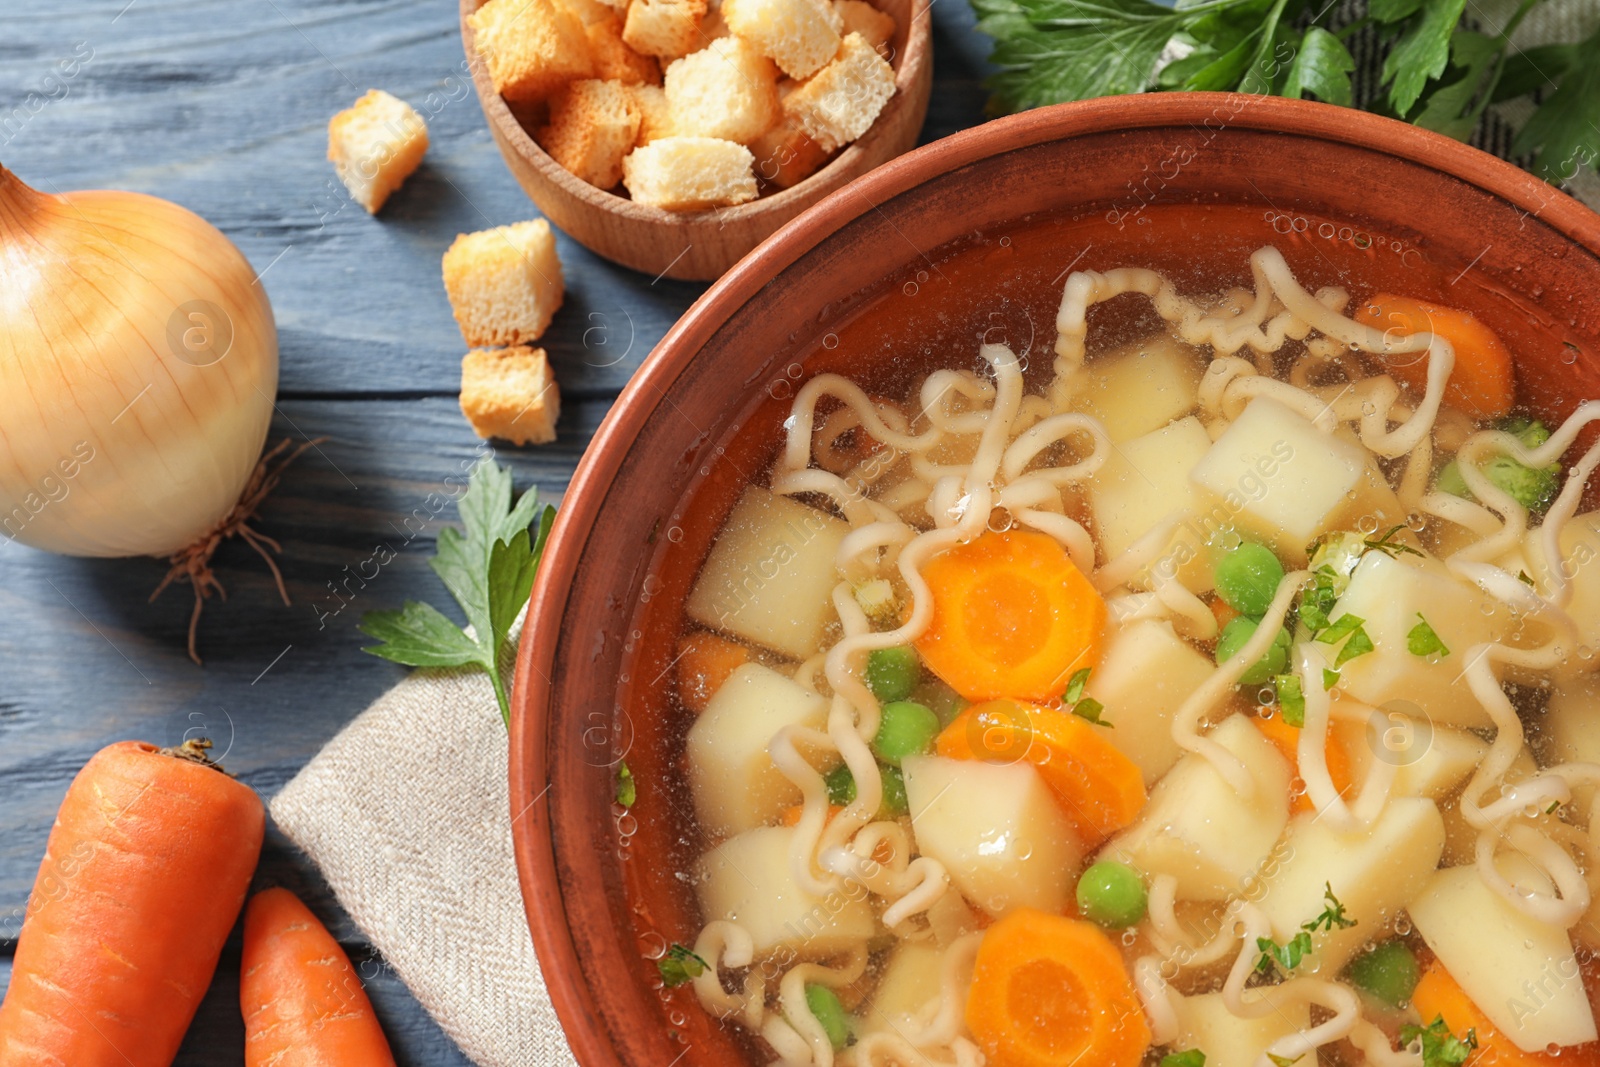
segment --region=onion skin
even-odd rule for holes
[[[39,194],[0,166],[0,535],[49,551],[81,556],[171,555],[205,535],[229,513],[256,465],[273,410],[278,374],[277,334],[268,298],[245,257],[219,230],[185,208],[144,194],[110,191]]]

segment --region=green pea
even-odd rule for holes
[[[898,817],[908,814],[909,805],[902,773],[899,767],[887,765],[880,765],[882,785],[882,799],[879,814],[890,817]]]
[[[921,672],[920,659],[910,646],[898,646],[890,648],[873,650],[868,654],[865,678],[867,686],[880,701],[888,702],[904,700],[909,697],[920,679]]]
[[[1147,904],[1147,894],[1141,875],[1132,867],[1113,861],[1101,861],[1090,866],[1079,879],[1076,890],[1076,898],[1081,913],[1092,922],[1110,929],[1121,929],[1135,925],[1145,917]]]
[[[1249,685],[1259,684],[1284,671],[1287,665],[1291,637],[1287,630],[1280,628],[1279,632],[1263,657],[1245,671],[1239,680],[1240,684]],[[1248,643],[1255,633],[1258,622],[1242,615],[1231,620],[1222,630],[1217,641],[1215,659],[1219,665],[1228,660]]]
[[[1384,1003],[1396,1007],[1404,1006],[1409,1001],[1420,978],[1420,969],[1413,951],[1403,941],[1391,940],[1378,945],[1356,957],[1348,966],[1347,972],[1352,982],[1358,987]]]
[[[819,984],[806,984],[805,993],[807,1007],[826,1033],[831,1044],[835,1051],[843,1050],[849,1042],[849,1031],[843,1007],[835,993],[827,987]]]
[[[940,728],[939,719],[930,708],[916,702],[901,700],[883,705],[879,727],[871,747],[882,761],[897,766],[904,757],[923,753],[929,751]]]
[[[1221,557],[1214,566],[1214,579],[1218,595],[1229,605],[1244,615],[1259,616],[1266,611],[1285,575],[1284,568],[1273,552],[1262,544],[1246,541]]]
[[[823,776],[827,788],[829,803],[835,806],[844,807],[856,800],[857,792],[856,782],[848,765],[842,763]]]

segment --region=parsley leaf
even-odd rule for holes
[[[1257,938],[1257,948],[1261,954],[1256,967],[1257,973],[1270,974],[1275,965],[1286,975],[1298,967],[1304,956],[1313,952],[1313,944],[1309,933],[1303,929],[1281,947],[1272,938]]]
[[[1335,668],[1341,668],[1351,660],[1374,651],[1375,647],[1371,639],[1362,626],[1358,626],[1350,635],[1339,652],[1335,662]]]
[[[1331,690],[1340,681],[1340,672],[1327,668],[1323,668],[1322,677],[1325,692]]]
[[[1408,528],[1402,524],[1397,524],[1378,537],[1365,539],[1363,543],[1368,551],[1373,550],[1382,552],[1392,558],[1402,554],[1423,555],[1420,550],[1412,546],[1392,540],[1399,531]]]
[[[1451,36],[1460,21],[1467,0],[1423,0],[1416,8],[1417,17],[1409,21],[1383,65],[1382,80],[1389,88],[1389,102],[1399,115],[1408,115],[1420,96],[1427,82],[1444,74],[1448,61]]]
[[[1344,906],[1333,893],[1330,882],[1325,882],[1325,906],[1323,911],[1309,922],[1302,925],[1302,929],[1309,932],[1317,932],[1319,929],[1330,932],[1336,928],[1345,929],[1354,927],[1358,922],[1347,917]]]
[[[1304,34],[1282,92],[1284,97],[1301,98],[1308,92],[1324,102],[1349,107],[1353,101],[1350,74],[1355,70],[1355,62],[1345,45],[1337,36],[1318,26],[1311,26]]]
[[[367,612],[358,629],[381,642],[363,651],[405,665],[421,667],[478,666],[490,675],[504,720],[509,724],[509,698],[499,666],[511,627],[526,604],[554,516],[554,508],[539,510],[537,489],[530,489],[513,504],[511,473],[487,458],[474,468],[458,508],[465,530],[446,527],[438,532],[436,556],[429,562],[464,613],[472,632],[468,633],[446,616],[428,604],[407,600],[401,609]]]
[[[1085,667],[1077,671],[1070,677],[1063,698],[1065,704],[1075,704],[1082,700],[1086,686],[1091,674],[1092,668]]]
[[[1316,640],[1322,643],[1335,644],[1363,627],[1365,619],[1348,613],[1342,615],[1328,626],[1317,636]]]
[[[1569,180],[1583,163],[1594,164],[1600,157],[1600,29],[1577,46],[1571,65],[1560,75],[1558,88],[1546,98],[1520,131],[1511,148],[1513,155],[1536,151],[1535,170],[1549,181]]]
[[[1311,582],[1302,594],[1299,609],[1299,618],[1314,635],[1328,627],[1330,620],[1329,615],[1339,596],[1337,586],[1338,576],[1331,565],[1323,564],[1314,571]]]
[[[1193,1048],[1168,1054],[1160,1060],[1159,1067],[1204,1067],[1206,1060],[1205,1054],[1198,1049]]]
[[[1401,1028],[1400,1039],[1402,1047],[1419,1046],[1424,1067],[1460,1067],[1478,1046],[1475,1030],[1469,1028],[1464,1039],[1457,1038],[1449,1029],[1440,1015],[1425,1027],[1409,1024]]]
[[[1283,674],[1276,677],[1276,692],[1283,722],[1290,726],[1299,728],[1304,726],[1306,706],[1301,679],[1296,674]]]
[[[637,801],[637,785],[634,779],[630,768],[625,761],[619,764],[617,775],[616,802],[626,808],[631,808]]]
[[[710,966],[704,959],[685,946],[674,943],[661,958],[657,960],[657,967],[666,986],[674,987],[684,984],[709,970]]]
[[[1092,668],[1082,668],[1074,673],[1069,679],[1063,698],[1063,703],[1067,705],[1074,714],[1094,724],[1114,729],[1114,724],[1103,719],[1104,705],[1096,699],[1083,695],[1091,673]]]
[[[1447,656],[1451,653],[1442,640],[1420,612],[1416,614],[1419,621],[1408,633],[1407,643],[1410,653],[1417,656],[1425,657],[1436,653],[1442,656]]]
[[[1290,1058],[1270,1053],[1266,1053],[1267,1057],[1274,1067],[1293,1067],[1293,1065],[1303,1059],[1303,1055]]]

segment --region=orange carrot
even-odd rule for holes
[[[1427,968],[1413,993],[1411,1003],[1425,1024],[1441,1017],[1454,1035],[1463,1039],[1470,1028],[1475,1034],[1479,1050],[1466,1060],[1467,1067],[1597,1067],[1600,1063],[1600,1041],[1562,1049],[1559,1055],[1521,1050],[1507,1036],[1496,1030],[1450,974],[1436,960]]]
[[[1151,1034],[1120,953],[1104,932],[1089,922],[1022,908],[998,920],[986,931],[978,949],[966,1010],[966,1022],[991,1067],[1071,1067],[1074,1063],[1099,1067],[1136,1067],[1151,1044]]]
[[[1508,413],[1514,401],[1515,391],[1511,355],[1498,336],[1468,311],[1380,292],[1354,315],[1357,321],[1381,330],[1405,334],[1424,331],[1436,333],[1452,344],[1456,359],[1445,394],[1446,400],[1479,418],[1494,418]],[[1427,353],[1404,353],[1386,358],[1385,367],[1394,377],[1420,390],[1425,387],[1428,362]]]
[[[246,912],[239,1002],[246,1028],[245,1067],[334,1067],[347,1064],[365,1067],[393,1067],[395,1061],[366,994],[347,957],[333,937],[298,898],[286,889],[269,889],[254,896]]]
[[[697,715],[703,711],[713,696],[735,669],[751,660],[749,648],[711,633],[702,631],[690,634],[680,642],[677,669],[679,696],[686,707]]]
[[[1086,846],[1094,847],[1133,821],[1148,799],[1139,767],[1107,740],[1103,728],[1063,708],[1023,704],[1013,700],[995,700],[965,708],[937,737],[936,752],[949,758],[1014,760],[1021,757],[1033,762]]]
[[[1293,767],[1298,768],[1298,745],[1300,729],[1284,722],[1280,716],[1275,713],[1267,717],[1256,717],[1255,722],[1257,727]],[[1340,738],[1330,732],[1325,739],[1325,755],[1330,779],[1341,797],[1349,797],[1355,791],[1349,754]],[[1305,790],[1305,784],[1296,771],[1292,784],[1295,790],[1290,809],[1295,812],[1310,811],[1314,807]]]
[[[1104,600],[1054,539],[1040,533],[1013,531],[986,534],[934,557],[922,569],[933,599],[932,623],[915,645],[930,669],[969,701],[1007,697],[1043,702],[1059,696],[1074,672],[1098,663],[1107,614]]]
[[[1218,625],[1219,629],[1225,626],[1240,614],[1237,610],[1230,605],[1219,596],[1213,596],[1209,605]]]
[[[798,825],[804,810],[804,805],[794,805],[784,810],[780,818],[780,825],[787,827],[794,827]],[[832,818],[844,809],[840,806],[829,804],[825,822],[831,822]]]
[[[257,794],[204,759],[205,742],[189,742],[177,752],[133,741],[110,745],[91,758],[68,789],[51,833],[17,946],[10,985],[0,1011],[0,1067],[169,1067],[213,975],[223,946],[243,903],[264,836],[264,812]]]

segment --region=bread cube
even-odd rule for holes
[[[882,55],[887,51],[886,47],[896,29],[895,18],[864,0],[833,0],[833,7],[842,22],[841,36],[857,32]]]
[[[1208,736],[1242,761],[1255,780],[1255,796],[1247,801],[1200,754],[1186,753],[1155,786],[1137,823],[1107,844],[1099,855],[1125,862],[1148,875],[1171,874],[1177,881],[1177,897],[1188,900],[1224,900],[1240,893],[1251,882],[1268,872],[1276,843],[1288,822],[1290,766],[1247,716],[1235,714],[1215,726]]]
[[[643,85],[659,85],[662,77],[660,65],[655,58],[635,52],[623,40],[623,20],[614,13],[587,26],[586,32],[592,58],[595,77],[602,80],[616,81],[628,86]]]
[[[1596,1026],[1569,935],[1564,928],[1528,917],[1485,884],[1474,865],[1438,870],[1408,906],[1411,921],[1444,967],[1493,1026],[1524,1051],[1539,1052],[1550,1046],[1568,1046],[1596,1040]],[[1524,858],[1510,851],[1498,857],[1501,874],[1524,891],[1551,892],[1548,878]]]
[[[356,201],[371,213],[376,213],[388,198],[418,167],[429,145],[427,129],[423,118],[406,103],[383,91],[373,89],[350,108],[340,112],[330,120],[328,158],[334,165],[337,175]]]
[[[784,809],[802,801],[801,790],[774,766],[767,750],[773,735],[785,727],[825,728],[829,704],[821,696],[768,667],[748,662],[734,670],[695,720],[685,740],[689,779],[699,822],[712,835],[732,835],[754,828],[778,817]]]
[[[475,431],[481,438],[500,438],[519,444],[543,444],[555,440],[560,406],[559,391],[544,350],[523,346],[502,349],[482,349],[471,351],[463,358],[460,407]]]
[[[781,948],[803,959],[820,959],[848,949],[873,937],[878,930],[867,892],[857,883],[847,883],[846,888],[823,898],[811,895],[795,882],[790,856],[795,829],[784,827],[760,827],[733,837],[707,852],[698,863],[697,893],[706,922],[722,920],[738,923],[750,934],[758,957]]]
[[[1371,826],[1348,832],[1339,832],[1310,812],[1297,816],[1291,823],[1282,849],[1285,858],[1263,880],[1259,906],[1271,923],[1275,939],[1285,942],[1325,909],[1324,894],[1329,886],[1356,926],[1314,932],[1313,942],[1322,973],[1334,974],[1395,919],[1410,899],[1423,888],[1438,864],[1445,844],[1445,825],[1434,801],[1423,797],[1394,797]]]
[[[612,189],[621,179],[623,158],[634,149],[641,118],[629,88],[621,82],[586,79],[570,83],[552,100],[549,124],[539,131],[538,142],[555,161],[578,178],[601,189]]]
[[[901,761],[917,851],[944,864],[954,888],[994,919],[1023,906],[1060,914],[1067,906],[1084,850],[1052,792],[1029,761],[1002,764],[919,755]]]
[[[664,89],[654,85],[635,85],[630,88],[640,120],[636,146],[642,146],[671,135],[673,131],[670,110]]]
[[[1147,788],[1152,787],[1184,754],[1171,735],[1172,716],[1185,699],[1209,677],[1215,668],[1211,660],[1177,635],[1171,623],[1164,620],[1137,620],[1123,627],[1109,639],[1100,662],[1090,674],[1086,693],[1104,705],[1104,718],[1116,728],[1102,735],[1139,766]]]
[[[819,650],[825,626],[836,618],[832,603],[833,588],[840,582],[834,559],[849,525],[819,510],[754,485],[747,489],[728,517],[690,593],[684,609],[692,620],[802,661]]]
[[[664,87],[671,111],[673,128],[682,134],[747,143],[754,140],[777,122],[781,114],[777,89],[778,72],[773,64],[740,38],[730,37],[711,42],[707,47],[671,63],[665,71]]]
[[[700,26],[707,9],[706,0],[630,0],[623,30],[623,41],[636,52],[666,59],[676,59],[702,47],[704,42],[700,34]]]
[[[558,0],[561,4],[579,18],[586,28],[613,18],[620,19],[622,13],[600,0]]]
[[[1192,413],[1198,405],[1198,391],[1206,359],[1195,349],[1167,335],[1160,334],[1097,356],[1085,368],[1086,383],[1076,399],[1075,408],[1100,420],[1113,443],[1120,444],[1155,431]],[[862,0],[840,0],[860,4]]]
[[[845,37],[836,58],[797,88],[784,102],[785,113],[793,116],[807,134],[830,151],[855,140],[869,129],[895,90],[894,70],[861,35],[853,33]]]
[[[720,4],[714,3],[708,3],[708,9],[700,24],[700,33],[701,47],[708,45],[711,41],[733,36],[732,31],[722,13]]]
[[[758,192],[753,169],[754,159],[748,148],[732,140],[674,135],[655,140],[634,150],[623,162],[623,182],[636,202],[673,211],[694,211],[743,203],[756,198]]]
[[[1354,441],[1320,432],[1303,416],[1267,396],[1253,398],[1189,476],[1204,496],[1209,520],[1220,526],[1235,525],[1243,534],[1263,539],[1292,567],[1306,563],[1308,544],[1324,531],[1356,528],[1363,518],[1380,529],[1406,521],[1406,514],[1364,448]]]
[[[524,104],[545,100],[569,80],[591,76],[592,64],[583,20],[558,0],[490,0],[469,18],[478,55],[486,64],[495,90],[511,103]]]
[[[1088,494],[1099,545],[1107,562],[1118,557],[1162,521],[1178,510],[1191,511],[1202,501],[1191,480],[1192,472],[1213,447],[1211,439],[1200,419],[1190,416],[1124,442],[1110,453],[1105,464],[1088,483]],[[1142,589],[1148,587],[1153,572],[1167,578],[1176,577],[1197,593],[1212,588],[1211,554],[1206,545],[1211,532],[1192,522],[1177,529],[1149,570],[1134,577],[1129,584]]]
[[[749,41],[764,55],[772,59],[790,78],[808,78],[835,58],[841,44],[842,19],[829,0],[724,0],[722,7],[723,16],[733,33]]]
[[[1264,1052],[1280,1039],[1311,1029],[1309,1008],[1305,1000],[1285,997],[1274,987],[1246,990],[1242,996],[1248,1005],[1266,999],[1273,1002],[1273,1009],[1256,1018],[1239,1017],[1228,1008],[1221,993],[1208,993],[1178,998],[1175,1008],[1178,1024],[1178,1037],[1170,1044],[1173,1049],[1200,1049],[1204,1051],[1206,1067],[1253,1067],[1265,1059]]]
[[[804,132],[793,118],[784,115],[777,123],[749,144],[755,160],[755,174],[762,180],[784,189],[789,188],[813,174],[825,164],[831,154]]]
[[[476,346],[520,344],[540,337],[564,299],[564,281],[553,234],[547,221],[539,219],[458,236],[444,256],[441,270],[452,310],[467,344]]]

